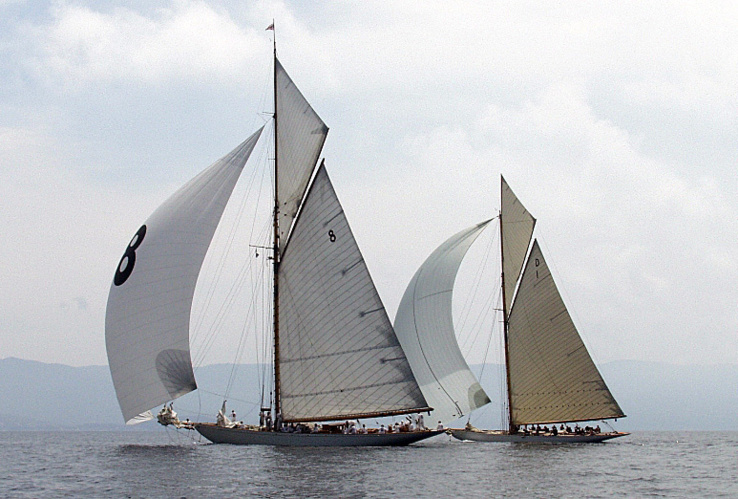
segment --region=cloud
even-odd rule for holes
[[[185,0],[157,5],[54,3],[50,9],[4,21],[0,83],[0,219],[11,240],[1,248],[3,288],[2,297],[13,309],[0,320],[6,331],[0,350],[28,358],[34,343],[44,345],[46,361],[63,351],[71,363],[104,362],[103,317],[111,273],[132,231],[177,186],[238,143],[264,120],[256,112],[268,112],[270,34],[263,29],[275,17],[281,60],[331,129],[325,151],[328,169],[382,296],[392,314],[412,273],[437,244],[458,230],[496,214],[499,172],[538,219],[546,251],[582,330],[602,360],[625,358],[667,358],[681,362],[735,362],[738,292],[733,291],[738,261],[731,237],[737,230],[735,167],[738,18],[732,5],[671,4],[668,16],[659,4],[542,4],[538,2],[419,4],[375,1],[352,4],[320,4],[259,1],[243,5]],[[70,304],[63,315],[58,304]]]
[[[63,3],[54,8],[52,24],[34,27],[37,43],[36,73],[40,79],[46,74],[52,82],[59,78],[67,90],[81,90],[99,81],[136,81],[148,84],[161,84],[171,79],[194,79],[207,82],[217,79],[248,78],[246,63],[264,43],[263,36],[256,37],[255,30],[239,27],[225,10],[198,1],[182,1],[145,15],[121,6],[107,13],[87,7]]]
[[[738,266],[729,234],[738,231],[738,209],[731,201],[731,190],[720,185],[719,174],[704,172],[696,178],[668,160],[642,152],[641,138],[599,116],[591,95],[582,85],[554,82],[527,100],[514,106],[487,105],[467,127],[442,127],[407,135],[391,175],[371,179],[364,174],[349,199],[370,198],[384,200],[373,205],[373,214],[363,214],[358,233],[368,260],[379,255],[375,268],[384,269],[375,279],[392,311],[403,290],[396,281],[406,282],[423,259],[444,239],[459,230],[496,214],[498,173],[503,173],[522,201],[539,221],[538,230],[562,288],[579,326],[602,361],[632,356],[636,346],[642,354],[658,357],[668,350],[670,359],[688,363],[698,350],[716,362],[733,362],[738,341],[732,333],[738,323],[735,308],[728,304],[738,298],[730,283],[738,278]],[[716,301],[714,288],[728,292]],[[394,233],[388,225],[402,227]],[[370,234],[385,234],[372,240]],[[404,217],[398,212],[409,207]]]

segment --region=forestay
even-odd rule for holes
[[[325,141],[329,129],[303,96],[277,59],[275,59],[276,85],[277,98],[276,103],[277,132],[278,195],[280,202],[280,249],[286,246],[288,233],[299,208],[300,203]]]
[[[393,329],[324,167],[321,165],[306,197],[279,268],[280,384],[282,417],[286,421],[306,421],[348,419],[372,415],[395,414],[422,411],[428,408]]]
[[[579,421],[622,417],[623,413],[611,394],[586,349],[562,300],[538,245],[535,240],[509,317],[508,341],[509,345],[509,370],[513,424],[522,424]]]
[[[196,389],[190,354],[189,339],[190,312],[196,282],[204,258],[231,193],[261,133],[260,129],[230,153],[212,165],[177,191],[150,216],[133,237],[117,269],[109,293],[106,315],[106,345],[111,374],[124,418],[127,422],[134,422],[139,414]]]
[[[503,270],[505,278],[504,284],[506,313],[510,311],[515,286],[523,266],[536,221],[517,198],[505,180],[501,177],[501,231],[503,235],[502,243]]]
[[[455,234],[432,253],[414,275],[404,294],[395,319],[395,330],[428,404],[434,408],[434,419],[449,422],[491,401],[471,372],[459,348],[453,325],[452,304],[454,282],[461,263],[468,249],[489,222],[487,221]]]

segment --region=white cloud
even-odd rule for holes
[[[332,128],[326,148],[331,175],[381,293],[392,314],[411,274],[436,245],[461,228],[496,214],[499,172],[537,217],[555,273],[559,272],[567,298],[599,359],[646,358],[704,362],[735,362],[738,292],[733,292],[738,257],[731,243],[738,228],[734,166],[738,17],[732,5],[670,4],[667,16],[664,5],[518,2],[404,3],[378,1],[324,6],[263,1],[237,6],[186,0],[146,11],[120,5],[105,9],[60,1],[46,16],[24,21],[0,36],[12,71],[1,77],[0,116],[0,218],[13,243],[0,249],[0,258],[17,263],[2,270],[4,300],[13,304],[13,313],[4,316],[0,351],[32,358],[34,345],[42,345],[39,360],[54,360],[57,352],[73,363],[104,362],[102,323],[110,274],[132,229],[181,181],[222,154],[250,131],[251,111],[267,81],[271,40],[264,28],[275,17],[281,58],[305,94]]]
[[[53,24],[36,28],[38,58],[36,62],[39,78],[46,74],[52,79],[61,78],[66,88],[81,90],[95,82],[120,80],[141,82],[151,84],[163,83],[170,79],[193,79],[203,82],[235,78],[244,79],[249,77],[246,62],[253,58],[256,52],[260,52],[265,40],[252,29],[244,29],[237,25],[227,12],[199,1],[174,2],[171,7],[158,10],[149,17],[121,6],[108,13],[99,12],[86,7],[63,3],[55,8]]]

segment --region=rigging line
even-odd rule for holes
[[[259,168],[254,168],[250,170],[249,182],[247,184],[246,191],[242,198],[240,206],[237,212],[237,220],[231,226],[225,247],[221,254],[216,267],[216,277],[210,284],[207,294],[207,299],[203,310],[207,310],[223,273],[224,264],[230,252],[236,232],[245,211],[244,207],[247,201],[250,197],[251,190],[254,185]],[[198,335],[206,314],[202,313],[200,319],[194,329],[195,333],[193,339]],[[219,230],[219,235],[223,232]]]
[[[487,245],[487,249],[484,254],[484,257],[481,263],[477,266],[477,270],[474,285],[471,293],[469,294],[462,310],[461,318],[462,318],[460,329],[464,329],[466,321],[471,313],[471,310],[473,302],[473,297],[477,295],[480,286],[482,281],[482,277],[486,275],[488,263],[490,261],[491,249],[495,241],[495,237],[491,237]]]
[[[245,279],[243,268],[228,292],[224,301],[213,323],[209,329],[206,339],[197,360],[202,361],[209,352],[213,345],[217,337],[217,331],[221,328],[227,317],[240,292],[241,285]]]
[[[263,182],[257,182],[260,172],[263,180],[264,168],[256,168],[250,169],[251,172],[245,193],[241,198],[241,203],[237,213],[236,221],[231,226],[231,230],[224,250],[221,255],[217,268],[216,278],[211,283],[208,293],[206,303],[195,330],[194,340],[204,331],[202,327],[205,319],[207,316],[206,311],[212,308],[212,301],[215,294],[215,290],[219,288],[219,284],[223,277],[225,264],[233,248],[235,239],[239,228],[241,227],[243,218],[246,211],[245,206],[254,196],[253,192],[256,191],[257,199],[253,220],[257,215],[261,190],[254,187],[258,184],[263,184]],[[260,148],[261,159],[254,158],[258,164],[264,164],[263,156],[264,156],[263,148]],[[217,313],[219,314],[224,310],[221,302],[221,310]],[[209,330],[212,335],[212,326]]]
[[[241,224],[245,211],[245,206],[252,196],[252,192],[255,190],[257,198],[255,205],[256,208],[252,220],[252,225],[254,224],[257,217],[258,208],[262,189],[255,189],[256,182],[260,170],[262,181],[258,183],[263,186],[264,168],[254,168],[251,172],[250,178],[247,186],[246,193],[242,196],[241,203],[237,212],[238,215],[236,221],[232,224],[231,229],[225,249],[222,253],[218,264],[216,278],[211,284],[208,293],[208,299],[204,311],[209,310],[215,291],[218,287],[222,277],[225,266],[225,262],[230,254],[237,231]],[[200,332],[206,315],[204,312],[200,318],[196,331]],[[263,164],[263,152],[261,159],[259,159],[258,164]]]
[[[231,372],[226,388],[226,395],[230,394],[231,388],[236,376],[236,372],[243,353],[246,338],[248,334],[248,318],[253,316],[254,322],[254,337],[256,338],[257,334],[256,329],[257,313],[255,312],[252,314],[247,313],[247,317],[244,321],[241,334],[239,337],[239,342],[235,354],[234,361],[232,365]],[[258,283],[264,278],[264,268],[253,263],[248,266],[258,272],[261,268],[261,275],[255,280],[252,274],[252,283],[255,283],[252,289],[252,302],[249,310],[258,310],[258,300],[260,295],[257,291]],[[253,240],[257,217],[255,215],[252,219],[251,229],[249,236],[249,240]],[[258,207],[261,197],[262,189],[258,189],[256,204]],[[261,186],[263,183],[265,173],[263,168],[262,173]]]
[[[484,323],[489,315],[489,311],[498,300],[501,292],[501,287],[496,285],[494,293],[484,293],[486,299],[479,307],[477,313],[477,318],[469,329],[476,332],[473,336],[466,335],[460,348],[468,354],[476,343],[479,336],[483,328],[479,325]],[[494,240],[490,240],[485,256],[485,260],[488,260]],[[486,266],[479,274],[487,275]],[[463,324],[462,330],[466,329],[466,324]],[[476,292],[473,294],[476,296]]]
[[[267,373],[272,371],[270,366],[271,354],[271,345],[272,331],[269,325],[271,321],[271,308],[272,304],[270,299],[272,295],[271,279],[265,277],[261,282],[260,296],[262,304],[260,317],[254,317],[256,328],[262,333],[255,335],[255,344],[257,359],[257,363],[260,367],[257,371],[259,384],[262,392],[262,407],[264,404],[264,393],[266,388],[270,387],[271,377]],[[266,274],[270,269],[271,265],[265,260],[268,265],[263,266],[263,270]],[[258,320],[261,320],[261,324],[257,324]]]
[[[482,367],[480,371],[479,379],[481,380],[484,374],[485,366],[486,368],[487,359],[492,340],[492,334],[488,335],[488,340],[484,356],[483,357]]]
[[[229,313],[244,286],[242,285],[246,279],[246,275],[253,264],[251,259],[246,259],[246,266],[242,266],[236,278],[232,283],[231,287],[226,295],[226,299],[222,302],[215,319],[208,330],[209,333],[206,338],[199,357],[202,361],[212,346],[217,335],[217,331],[222,325]]]
[[[485,291],[481,293],[485,299],[483,303],[476,305],[477,302],[476,297],[480,295],[480,287],[483,280],[490,272],[492,251],[490,250],[496,241],[495,234],[488,239],[481,263],[477,265],[477,270],[475,274],[475,280],[471,291],[467,295],[462,313],[461,324],[459,328],[459,338],[463,337],[460,347],[464,356],[468,358],[483,328],[478,324],[486,322],[491,306],[491,301],[494,295]],[[469,321],[474,309],[476,309],[476,318],[470,328],[466,326]],[[463,334],[463,331],[474,331],[474,335]]]
[[[470,336],[466,336],[462,345],[462,350],[466,349],[471,350],[477,339],[480,333],[480,323],[484,323],[489,314],[489,310],[497,300],[497,294],[500,293],[499,288],[494,288],[496,289],[495,293],[482,293],[487,298],[478,306],[476,319],[474,321],[468,329],[469,330],[475,331],[474,337],[470,340]],[[466,323],[469,319],[470,313],[469,313],[462,326],[461,330],[467,330]],[[479,295],[475,291],[474,296]],[[486,275],[486,271],[481,273]]]
[[[491,311],[489,310],[496,311],[494,304],[499,300],[499,291],[494,295],[488,295],[487,299],[480,309],[477,320],[472,325],[470,329],[475,332],[473,336],[467,336],[462,346],[462,350],[465,352],[465,356],[469,356],[484,330],[483,324],[486,323]]]
[[[471,330],[476,331],[474,337],[469,346],[469,352],[476,343],[478,337],[484,331],[485,327],[484,325],[489,323],[490,312],[493,314],[492,321],[495,321],[494,314],[497,309],[494,304],[498,302],[501,293],[498,287],[494,294],[487,295],[487,299],[479,308],[477,318],[470,328]]]
[[[489,314],[490,308],[493,308],[493,304],[496,298],[494,294],[486,292],[482,295],[486,297],[482,303],[477,306],[476,316],[468,327],[468,330],[477,331],[475,338],[479,335],[479,331],[481,328],[481,324],[485,323]],[[471,318],[471,308],[464,320],[464,324],[462,326],[462,330],[467,330],[467,323]],[[464,344],[464,348],[469,341],[469,336],[467,336]]]
[[[260,318],[261,323],[258,329],[260,331],[261,347],[260,351],[257,343],[257,360],[261,366],[261,370],[259,383],[262,389],[267,388],[271,390],[274,381],[271,375],[273,368],[272,342],[273,338],[273,303],[274,292],[273,288],[274,282],[271,277],[272,264],[267,259],[263,259],[265,264],[261,267],[263,275],[267,275],[261,281],[261,303],[262,301],[261,314],[259,317],[254,317],[255,325]],[[262,239],[270,239],[273,228],[270,220],[269,223],[264,225]]]
[[[252,405],[257,405],[258,403],[251,400],[242,399],[235,397],[228,397],[228,400],[232,400],[240,402],[245,404]],[[216,397],[225,398],[225,394],[216,392],[209,391],[204,389],[199,389],[205,393],[216,396]],[[183,410],[187,413],[187,409],[179,409]]]
[[[498,356],[497,360],[498,372],[498,392],[501,396],[502,403],[499,404],[502,427],[510,426],[507,420],[509,414],[507,405],[509,400],[507,396],[507,373],[504,346],[505,341],[504,334],[504,317],[503,320],[496,323],[498,330],[497,338],[498,344]],[[501,286],[497,301],[500,311],[505,304],[502,303]]]
[[[261,315],[255,312],[253,315],[254,343],[254,351],[256,355],[257,367],[261,361],[260,355],[260,340],[261,336],[259,333],[261,324],[260,323]],[[257,266],[257,270],[261,269],[261,277],[254,280],[254,295],[258,299],[261,306],[257,306],[257,310],[262,310],[264,301],[263,286],[264,288],[263,277],[265,272],[264,265]],[[263,380],[261,371],[257,368],[257,380],[258,386],[262,387],[262,400],[263,398]],[[266,259],[261,261],[267,261]]]
[[[252,316],[256,318],[256,312],[252,313],[250,312],[258,309],[258,303],[259,295],[256,293],[252,293],[252,299],[247,314],[247,318],[244,322],[241,335],[239,335],[239,340],[234,361],[231,368],[231,371],[228,382],[226,386],[226,396],[229,396],[232,386],[236,376],[236,372],[238,368],[240,358],[243,352],[246,337],[248,336],[248,317]],[[254,328],[254,334],[256,337],[256,331]],[[262,280],[263,278],[263,269],[262,271]]]
[[[269,272],[269,278],[265,279],[261,282],[262,313],[260,317],[261,321],[261,349],[257,351],[257,360],[261,368],[260,382],[262,387],[262,391],[269,391],[269,407],[272,403],[271,396],[273,387],[274,377],[270,374],[274,372],[272,351],[273,331],[273,281],[271,278],[271,268],[272,264],[265,260],[265,271]],[[266,234],[271,234],[272,229],[271,224],[266,230]],[[264,406],[264,399],[261,404]]]
[[[252,293],[260,302],[262,306],[256,305],[256,311],[262,310],[263,310],[265,301],[264,296],[265,276],[265,265],[255,264],[252,268],[251,282],[253,282]],[[249,238],[250,242],[255,240],[258,243],[268,242],[271,229],[271,221],[265,216],[261,230],[261,235],[254,239],[254,234],[256,230],[256,217],[254,217]],[[257,365],[260,360],[259,332],[263,327],[263,323],[259,325],[259,314],[255,312],[252,317],[253,321],[254,335],[254,342],[255,353],[257,357]],[[263,386],[263,378],[257,368],[257,379],[259,386]],[[262,177],[260,185],[264,186],[266,173],[266,168],[262,170]],[[268,257],[265,257],[261,262],[269,262]],[[263,191],[263,186],[260,190],[260,196]]]
[[[214,322],[211,326],[207,341],[203,349],[201,357],[203,358],[212,347],[217,336],[216,332],[223,327],[223,324],[227,318],[229,313],[243,289],[242,285],[246,279],[246,274],[252,263],[249,259],[247,266],[242,268],[232,285],[226,297],[227,298],[222,305]],[[253,309],[253,300],[250,300],[246,315],[247,320]]]

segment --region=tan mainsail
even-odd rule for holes
[[[522,424],[579,421],[622,417],[624,414],[608,389],[582,341],[559,293],[538,244],[534,241],[509,318],[508,332],[511,415],[512,423],[518,425]]]

